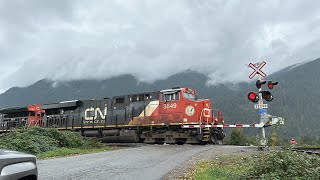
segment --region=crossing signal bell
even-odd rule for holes
[[[268,81],[268,87],[269,89],[273,89],[276,84],[277,86],[278,82],[276,82]]]
[[[252,91],[248,93],[248,99],[253,102],[258,102],[259,101],[259,97],[257,93]]]

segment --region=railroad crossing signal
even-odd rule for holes
[[[258,93],[251,91],[248,95],[248,99],[253,102],[258,102],[260,98],[265,100],[269,102],[273,100],[273,95],[268,91],[263,91],[262,89],[262,85],[267,83],[266,82],[266,81],[261,80],[257,80],[256,82],[256,86],[259,90],[259,92]],[[268,85],[269,89],[273,89],[276,84],[277,86],[278,82],[276,82],[268,81]],[[260,93],[261,95],[261,96],[259,95]]]
[[[261,91],[258,93],[252,91],[250,92],[249,92],[247,97],[248,97],[249,100],[255,103],[259,101],[260,97],[259,99],[259,95],[260,93],[262,98],[261,100],[263,99],[269,102],[271,102],[273,99],[273,95],[268,91]]]
[[[262,97],[262,98],[269,102],[273,100],[273,95],[268,91],[261,91]]]
[[[273,89],[276,84],[277,86],[278,82],[276,82],[268,81],[268,87],[269,89]]]
[[[275,124],[279,122],[283,125],[284,121],[281,117],[272,117],[268,114],[267,113],[268,104],[263,104],[263,100],[265,100],[269,102],[273,100],[273,96],[269,91],[263,90],[262,89],[262,85],[267,83],[266,82],[266,81],[261,79],[263,78],[261,77],[266,77],[266,73],[262,72],[261,68],[267,64],[264,60],[262,63],[256,63],[254,64],[250,63],[248,67],[251,67],[254,71],[254,72],[250,74],[249,78],[252,79],[257,73],[259,78],[256,82],[256,87],[258,88],[258,92],[254,92],[254,91],[249,92],[247,96],[249,100],[255,103],[254,108],[259,110],[259,114],[261,115],[260,120],[260,124],[264,124],[261,126],[254,126],[257,127],[261,127],[262,129],[261,133],[262,133],[261,145],[265,147],[267,144],[266,136],[265,131],[265,127]],[[274,86],[278,84],[278,82],[276,82],[268,81],[268,87],[270,90],[274,88]]]
[[[261,88],[263,84],[266,84],[266,81],[257,80],[256,82],[256,86],[259,90]]]
[[[255,71],[248,77],[251,79],[257,74],[261,75],[262,77],[266,77],[266,74],[261,70],[264,65],[265,67],[266,63],[264,60],[262,63],[255,65],[251,63],[250,62],[249,67],[250,67]]]
[[[259,101],[259,97],[258,94],[252,91],[249,93],[248,94],[248,99],[253,102],[258,102]]]

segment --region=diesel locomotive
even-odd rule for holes
[[[19,127],[25,127],[38,126],[46,128],[56,128],[62,130],[68,130],[79,131],[83,136],[96,137],[105,142],[134,142],[155,143],[182,144],[186,143],[195,144],[202,144],[211,143],[220,144],[223,142],[224,134],[222,128],[206,128],[202,129],[198,128],[182,128],[182,125],[221,125],[224,123],[222,114],[220,111],[213,108],[210,99],[199,99],[196,91],[190,88],[182,88],[178,87],[159,91],[117,96],[110,98],[106,98],[99,100],[76,100],[40,105],[38,104],[25,107],[0,109],[0,132],[6,132],[11,131]]]

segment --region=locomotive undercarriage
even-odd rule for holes
[[[82,135],[89,137],[96,137],[103,142],[113,143],[114,142],[120,142],[135,143],[139,142],[149,144],[203,144],[208,144],[206,143],[215,144],[222,144],[224,136],[223,130],[218,128],[204,129],[183,129],[179,126],[172,126],[168,127],[136,127],[125,129],[126,128],[118,129],[109,129],[81,130]]]
[[[143,130],[140,136],[144,143],[151,144],[164,144],[162,143],[171,144],[182,144],[186,143],[191,144],[196,144],[200,143],[200,141],[198,137],[198,134],[196,130],[192,130],[174,129],[170,129],[156,128],[158,129],[147,130]]]
[[[223,144],[223,140],[225,136],[225,133],[224,133],[222,128],[213,128],[211,131],[210,137],[210,141],[215,144],[221,144],[219,145]]]
[[[223,140],[224,136],[223,130],[220,128],[198,129],[182,129],[179,127],[172,127],[170,128],[159,128],[155,129],[143,130],[140,136],[144,143],[155,144],[160,144],[164,143],[169,144],[208,144],[206,143],[215,144],[223,144]]]

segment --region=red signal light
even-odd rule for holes
[[[268,87],[269,89],[273,89],[276,84],[277,86],[278,82],[276,82],[268,81]]]
[[[256,94],[254,93],[250,93],[249,95],[249,99],[252,100],[254,100],[256,96]]]
[[[252,91],[249,93],[248,94],[248,99],[253,102],[258,102],[259,98],[257,94],[258,93],[256,93]]]

